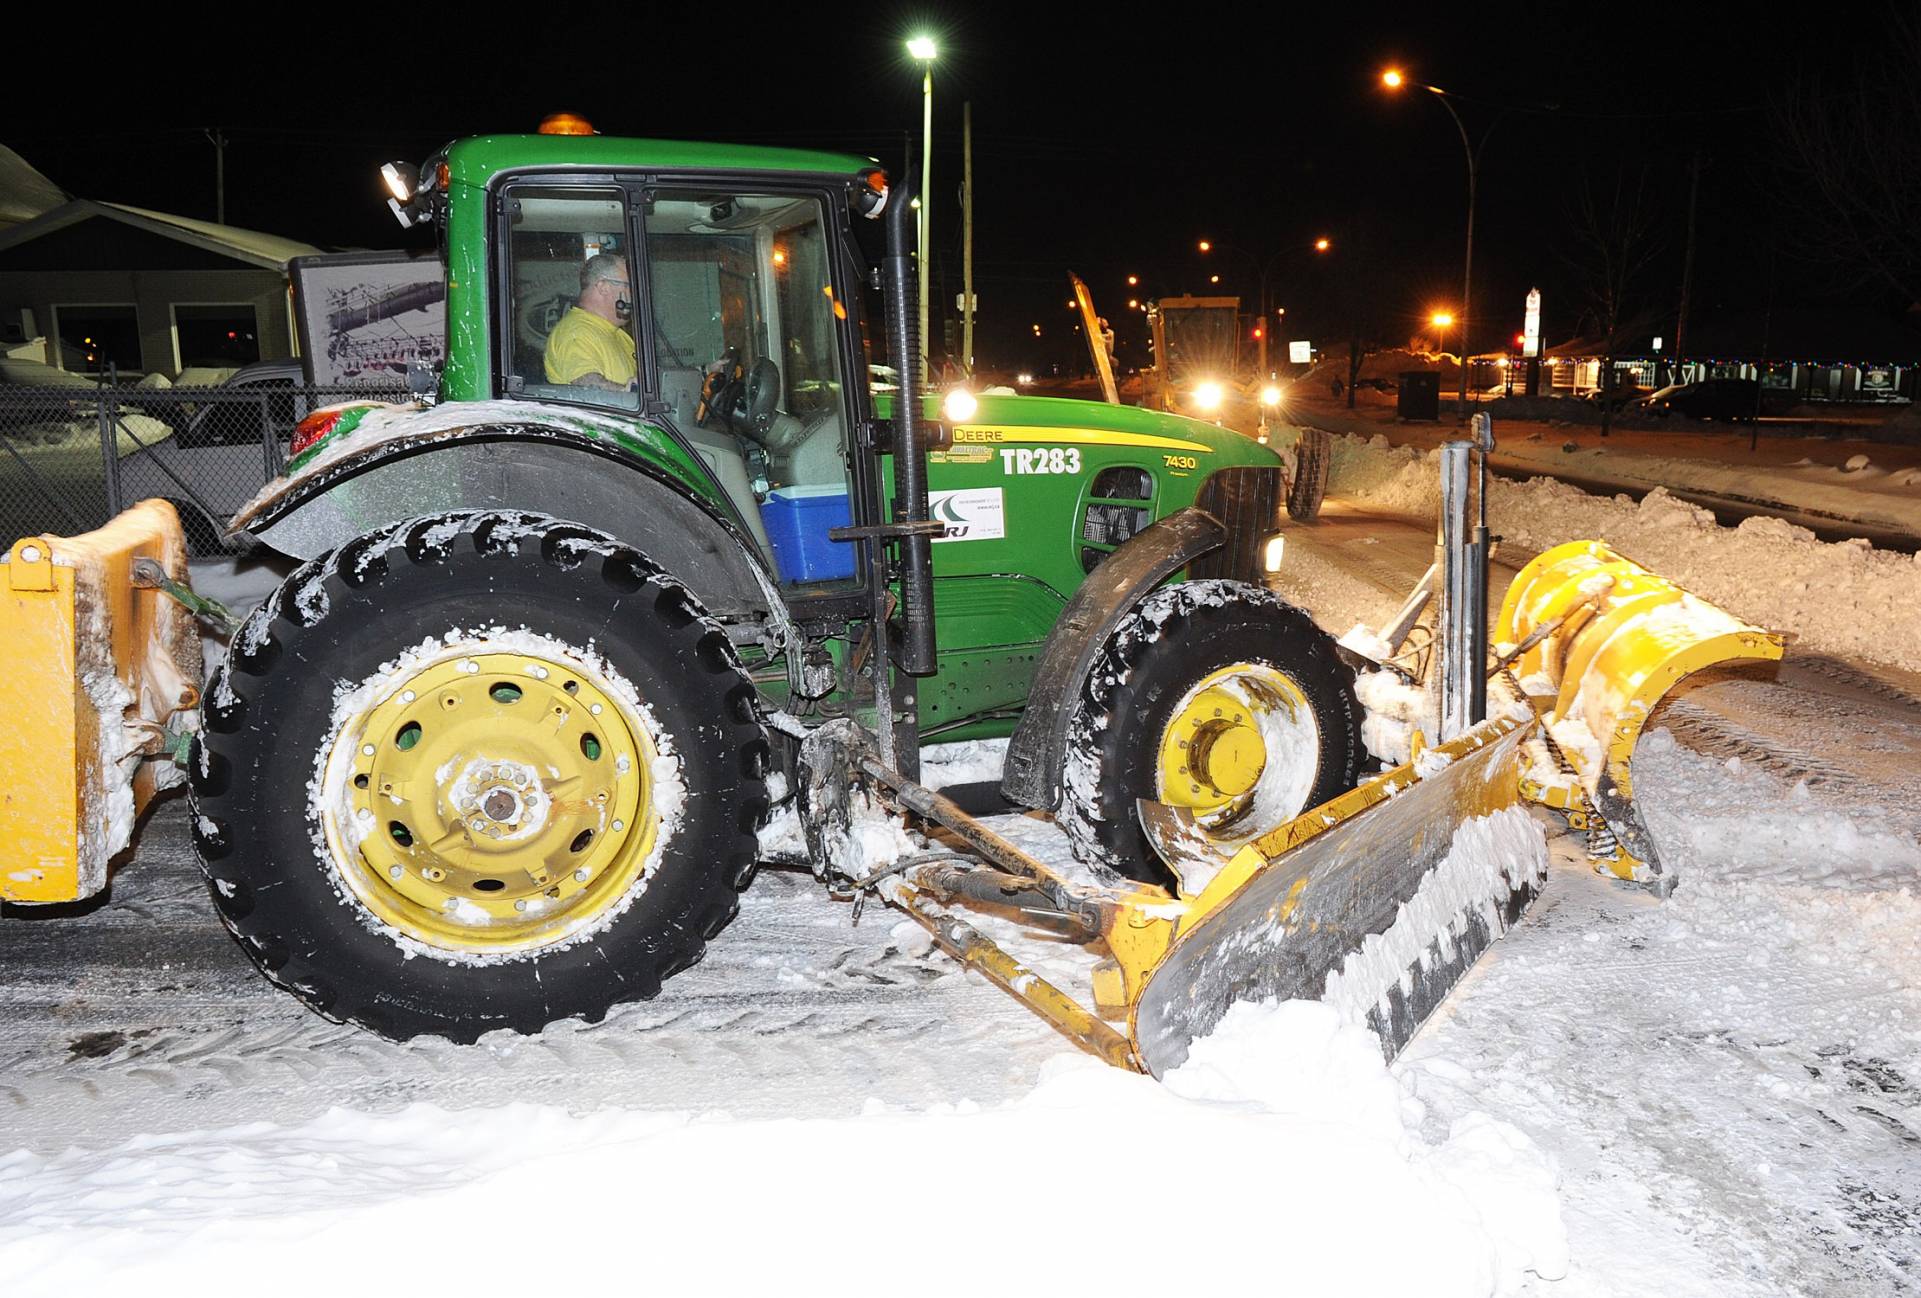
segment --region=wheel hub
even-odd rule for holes
[[[645,867],[660,829],[650,774],[657,749],[643,719],[595,672],[555,654],[455,651],[450,656],[414,669],[343,725],[327,770],[340,770],[340,785],[324,815],[337,868],[354,894],[383,922],[428,945],[465,952],[503,952],[543,946],[576,931],[628,895]]]
[[[1303,812],[1319,768],[1319,728],[1307,699],[1291,676],[1268,664],[1241,661],[1207,674],[1180,700],[1162,731],[1157,756],[1155,797],[1136,801],[1142,826],[1155,850],[1186,883],[1198,886],[1242,845]]]
[[[1177,712],[1163,734],[1159,785],[1163,802],[1198,810],[1215,810],[1244,794],[1258,783],[1268,757],[1253,703],[1224,682],[1201,687]]]

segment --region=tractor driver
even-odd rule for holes
[[[637,378],[635,339],[625,326],[632,317],[631,279],[627,261],[619,254],[603,253],[590,257],[581,267],[579,302],[564,315],[549,335],[543,361],[546,378],[550,383],[628,391]]]

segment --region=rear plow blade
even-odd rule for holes
[[[0,713],[8,723],[0,738],[0,901],[31,904],[68,902],[92,896],[107,886],[109,860],[126,845],[138,813],[177,771],[168,763],[145,760],[167,750],[198,700],[201,648],[193,616],[159,590],[138,583],[143,560],[176,584],[188,577],[185,539],[173,507],[152,499],[124,511],[101,528],[75,537],[37,536],[18,539],[0,558],[0,641],[8,651],[8,670],[0,679]]]
[[[1532,726],[1495,720],[1303,816],[1246,848],[1191,905],[1162,957],[1147,976],[1129,1018],[1139,1057],[1156,1077],[1184,1062],[1191,1043],[1211,1031],[1236,1001],[1298,998],[1327,1000],[1374,1027],[1390,1060],[1478,957],[1524,910],[1546,878],[1546,846],[1542,830],[1518,801],[1521,742]]]

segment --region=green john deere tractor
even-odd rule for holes
[[[528,1029],[654,993],[727,925],[760,855],[756,833],[796,780],[802,741],[838,719],[911,785],[922,741],[1011,735],[1001,793],[1011,805],[1054,811],[1083,860],[1107,877],[1168,886],[1214,872],[1248,841],[1352,786],[1362,770],[1361,711],[1331,639],[1261,585],[1290,501],[1283,459],[1239,434],[1159,412],[1063,399],[920,392],[908,205],[870,160],[827,153],[545,134],[461,140],[419,169],[392,167],[400,219],[437,225],[446,262],[448,350],[437,399],[406,407],[349,404],[305,421],[285,472],[233,524],[254,541],[307,562],[242,627],[207,689],[191,779],[197,840],[221,915],[265,974],[321,1011],[396,1037]]]

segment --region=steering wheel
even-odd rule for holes
[[[770,359],[763,357],[754,363],[745,379],[737,405],[728,410],[729,423],[737,434],[759,441],[766,435],[775,415],[781,391],[780,374],[777,365]]]

